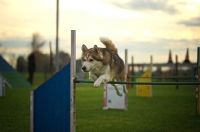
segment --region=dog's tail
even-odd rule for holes
[[[110,39],[104,37],[100,37],[100,41],[106,46],[106,48],[110,49],[112,52],[118,54],[118,50],[117,49]]]

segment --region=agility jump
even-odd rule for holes
[[[76,72],[76,34],[76,30],[71,30],[71,62],[61,70],[58,72],[51,78],[35,90],[30,92],[30,132],[56,132],[54,131],[62,132],[76,132],[76,102],[75,98],[76,94],[76,83],[93,83],[93,81],[85,80],[81,80],[77,79],[75,74]],[[197,102],[197,113],[200,114],[200,78],[198,78],[196,82],[110,82],[108,83],[121,84],[126,84],[159,85],[197,85],[197,96],[196,94]],[[198,47],[197,73],[197,77],[200,76],[200,47]]]

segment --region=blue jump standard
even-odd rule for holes
[[[34,91],[34,123],[34,128],[33,128],[35,132],[69,132],[70,130],[70,63],[61,70]]]
[[[13,87],[11,88],[31,88],[32,86],[24,77],[11,66],[0,54],[0,75],[4,78],[5,78],[8,83]]]

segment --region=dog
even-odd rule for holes
[[[96,46],[98,45],[94,45],[94,47],[89,49],[83,43],[82,47],[82,51],[81,60],[82,66],[81,68],[83,72],[89,72],[89,78],[94,81],[94,87],[99,87],[102,83],[106,83],[110,81],[125,81],[125,66],[123,60],[119,57],[117,48],[115,46],[110,39],[104,37],[100,37],[100,41],[104,44],[106,48],[101,48]],[[119,97],[120,95],[120,93],[118,88],[117,85],[113,84],[110,84],[115,87],[116,93]],[[128,92],[124,84],[123,87],[123,92],[126,94],[128,94]]]

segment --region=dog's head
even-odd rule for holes
[[[100,48],[98,48],[95,44],[93,48],[89,49],[83,44],[82,47],[82,54],[81,58],[82,62],[82,70],[85,72],[89,72],[94,70],[102,65],[101,62],[103,58],[103,56]]]

